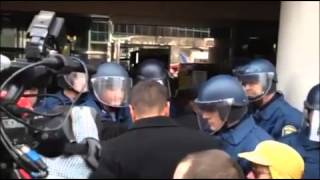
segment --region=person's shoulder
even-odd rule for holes
[[[135,141],[133,140],[137,137],[134,136],[134,132],[129,130],[124,130],[124,126],[120,124],[110,122],[109,129],[107,129],[107,130],[116,132],[123,131],[122,133],[109,139],[103,142],[107,146],[111,145],[112,146],[118,146],[124,144],[130,144],[127,142],[131,141]]]
[[[46,97],[40,100],[39,102],[42,103],[49,104],[58,103],[62,100],[58,99],[61,97],[57,96],[59,97],[53,97],[49,96],[47,97]]]
[[[273,139],[271,135],[265,130],[261,127],[256,124],[254,124],[254,127],[250,134],[251,134],[251,137],[255,139],[256,139],[257,142],[261,142],[260,141]]]
[[[112,139],[118,137],[127,132],[128,132],[128,126],[126,124],[120,123],[116,123],[109,121],[103,121],[105,122],[101,122],[102,129],[103,129],[101,133],[101,137],[102,139],[107,140]]]
[[[290,130],[293,129],[293,132],[298,130],[302,128],[303,114],[303,113],[291,105],[283,98],[277,98],[279,99],[277,103],[275,104],[276,108],[276,116],[275,116],[277,121],[275,122],[282,124],[284,128],[282,128],[282,131],[286,131],[287,128],[290,132]]]
[[[92,95],[86,95],[84,99],[83,98],[80,104],[79,102],[79,106],[88,106],[95,107],[96,105],[96,103]]]
[[[121,141],[123,138],[119,136],[117,137],[116,137],[106,140],[102,140],[100,143],[102,148],[105,154],[107,151],[107,153],[111,153],[118,150],[116,149],[119,149],[119,146],[122,145]]]
[[[185,127],[179,125],[177,129],[177,133],[179,133],[179,132],[184,135],[184,137],[190,140],[190,142],[192,141],[202,143],[208,143],[216,146],[219,145],[220,145],[220,140],[215,136],[213,136],[199,130],[189,128]]]
[[[279,112],[281,112],[283,116],[288,117],[289,119],[298,120],[296,119],[300,120],[303,116],[303,113],[293,106],[286,100],[284,96],[280,97],[282,98],[278,98],[277,105]]]
[[[62,103],[61,100],[60,101],[57,97],[53,97],[50,96],[40,99],[38,103],[37,103],[35,108],[40,111],[48,111],[58,105]]]

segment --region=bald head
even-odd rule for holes
[[[179,163],[177,167],[174,175],[174,179],[219,179],[223,178],[224,179],[228,178],[237,179],[243,179],[245,178],[239,165],[231,159],[229,155],[224,152],[220,150],[209,150],[193,153],[188,155]]]

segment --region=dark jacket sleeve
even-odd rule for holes
[[[100,126],[99,130],[100,129],[99,135],[101,140],[106,141],[119,136],[128,131],[128,128],[126,124],[110,122],[102,122],[98,125]]]
[[[103,166],[100,166],[97,170],[92,173],[89,179],[113,179],[117,178],[116,176]]]
[[[100,161],[99,167],[91,174],[89,178],[92,179],[103,179],[108,178],[112,179],[117,178],[119,173],[118,170],[118,165],[116,162],[115,157],[112,152],[113,152],[113,148],[112,147],[109,143],[105,142],[103,142],[102,145],[103,150],[102,155],[102,157]]]

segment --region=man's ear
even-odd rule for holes
[[[131,118],[133,122],[136,120],[136,113],[135,115],[134,109],[132,105],[129,105],[130,112]]]

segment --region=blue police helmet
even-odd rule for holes
[[[167,87],[169,93],[169,97],[171,97],[172,93],[171,91],[171,87],[169,82],[169,78],[167,70],[165,67],[164,63],[157,59],[151,58],[152,59],[147,59],[141,62],[138,66],[135,73],[134,84],[138,83],[140,81],[149,80],[153,80],[158,82],[163,85]]]
[[[132,81],[127,72],[121,65],[114,63],[104,63],[99,66],[95,75],[91,79],[91,83],[94,94],[97,99],[101,103],[106,106],[113,107],[124,107],[128,106],[129,100],[129,96],[132,85]]]
[[[226,99],[232,99],[234,100],[232,106],[246,106],[248,103],[248,99],[244,91],[242,86],[239,81],[235,78],[229,75],[219,75],[209,79],[209,80],[200,87],[196,101],[200,103],[202,102],[205,103],[205,102],[218,101]]]
[[[128,73],[120,64],[112,63],[104,63],[100,65],[99,65],[97,69],[97,71],[95,75],[92,76],[95,77],[103,77],[107,76],[122,77],[127,78],[129,77]]]
[[[227,129],[237,124],[241,121],[243,116],[246,114],[249,101],[242,86],[239,81],[235,78],[229,75],[219,75],[214,77],[213,77],[199,87],[198,95],[195,101],[200,111],[198,112],[205,111],[215,111],[219,113],[220,117],[224,124],[220,129],[208,129],[208,125],[207,121],[198,116],[198,121],[200,129],[206,132],[214,131],[217,132],[223,129]]]
[[[238,73],[241,75],[255,74],[262,73],[274,73],[273,82],[276,83],[277,81],[277,75],[275,66],[268,60],[264,59],[253,59],[251,62],[241,67],[236,70],[236,73]]]
[[[167,77],[167,72],[163,64],[159,60],[155,59],[146,59],[140,64],[138,66],[136,74],[136,79],[139,80],[161,80],[165,80]]]
[[[305,101],[305,107],[312,110],[320,110],[320,84],[318,84],[314,86],[309,92],[306,100]]]
[[[259,83],[262,87],[263,91],[258,95],[254,96],[249,96],[249,101],[252,102],[257,101],[264,97],[265,95],[273,93],[276,91],[277,76],[275,67],[274,66],[271,62],[265,59],[254,59],[249,63],[245,65],[233,69],[233,73],[239,80],[243,85],[254,83]]]

